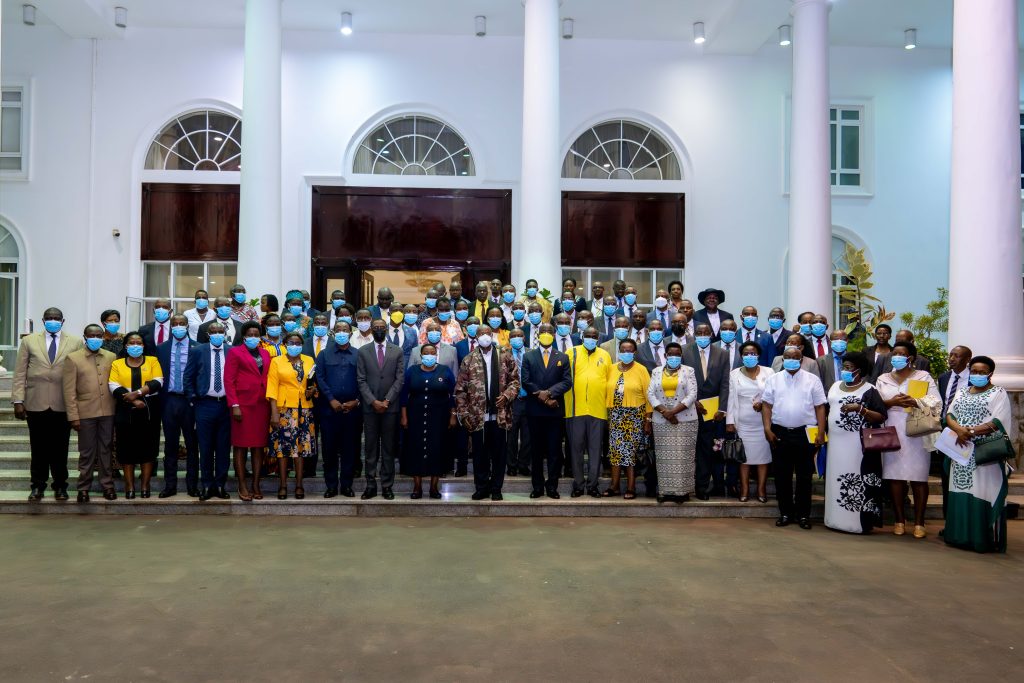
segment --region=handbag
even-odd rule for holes
[[[888,425],[880,428],[863,428],[860,435],[863,452],[880,452],[895,451],[899,450],[901,446],[896,428]]]
[[[1014,459],[1016,455],[1011,441],[1000,420],[993,418],[993,423],[998,430],[991,434],[980,437],[974,440],[974,456],[976,465],[980,465]]]
[[[726,439],[722,446],[722,452],[724,461],[728,462],[730,461],[742,464],[747,462],[747,458],[742,439],[738,437],[734,438]]]
[[[917,437],[940,432],[942,428],[941,425],[941,406],[937,404],[931,407],[919,403],[917,407],[913,408],[907,416],[905,432],[908,437]]]

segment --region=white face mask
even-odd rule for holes
[[[370,329],[371,325],[371,321],[358,321],[357,326],[358,330],[364,333]]]
[[[492,336],[484,334],[477,337],[477,342],[481,347],[485,349],[490,347],[492,343]]]
[[[657,297],[655,300],[655,304],[657,308],[662,309],[666,308],[668,305],[668,300],[663,297]]]

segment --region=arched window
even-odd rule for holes
[[[241,160],[241,139],[242,127],[240,119],[231,114],[214,110],[199,110],[180,115],[164,126],[152,141],[146,159],[144,169],[151,170],[224,171],[239,171]]]
[[[363,174],[465,176],[475,176],[475,166],[472,154],[463,137],[448,125],[435,119],[417,115],[406,115],[388,120],[369,133],[360,143],[353,162],[353,172]]]
[[[572,145],[564,160],[562,172],[562,178],[630,180],[678,180],[682,178],[679,161],[675,152],[665,139],[648,126],[631,121],[619,119],[603,122],[584,132]]]
[[[0,221],[0,348],[12,349],[16,347],[18,330],[20,289],[19,284],[20,249],[14,236]],[[8,367],[13,367],[13,356],[8,361]]]

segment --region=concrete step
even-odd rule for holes
[[[26,421],[14,419],[13,414],[5,415],[0,414],[0,436],[21,436],[27,440],[28,438],[28,430]]]
[[[27,432],[23,435],[0,434],[0,453],[7,453],[28,451],[30,443]],[[70,442],[69,457],[73,457],[77,458],[77,435],[72,431]]]

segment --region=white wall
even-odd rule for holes
[[[242,30],[130,30],[124,40],[97,42],[95,152],[90,159],[91,41],[68,39],[53,27],[3,24],[3,76],[33,78],[32,181],[0,183],[0,213],[19,227],[28,246],[29,315],[37,319],[43,307],[61,301],[75,330],[108,306],[123,307],[125,294],[140,295],[142,274],[138,266],[138,168],[148,139],[169,115],[198,101],[219,101],[241,107]],[[783,264],[787,248],[788,198],[783,192],[784,114],[790,79],[790,52],[771,45],[752,57],[696,56],[688,44],[575,40],[562,42],[562,139],[602,112],[638,111],[667,126],[685,146],[694,171],[687,182],[686,285],[691,294],[708,285],[725,288],[730,311],[752,302],[765,312],[783,299]],[[332,32],[288,32],[284,38],[282,244],[267,246],[268,260],[279,249],[285,287],[309,281],[309,182],[386,185],[388,178],[351,176],[342,165],[368,122],[405,108],[441,115],[468,137],[478,163],[478,178],[445,180],[452,186],[518,188],[521,142],[522,41],[517,38],[355,35],[346,40]],[[946,280],[950,141],[950,73],[948,51],[833,48],[832,94],[841,98],[869,98],[874,112],[874,196],[834,198],[832,222],[854,232],[867,246],[877,269],[877,293],[895,310],[919,309]],[[260,284],[246,283],[255,294]]]

